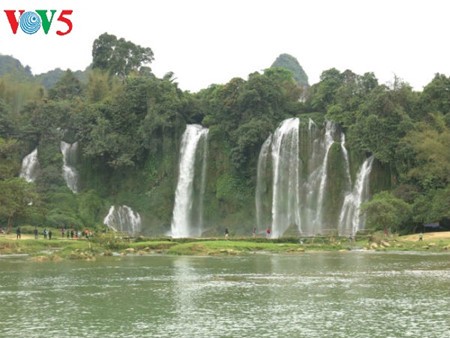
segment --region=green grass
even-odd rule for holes
[[[5,238],[0,238],[0,254],[4,255],[11,254],[27,254],[31,256],[48,255],[57,255],[65,258],[76,252],[91,252],[94,254],[101,252],[103,248],[86,240],[65,240],[57,239],[53,240],[39,239],[29,239],[13,240]]]
[[[339,251],[365,248],[380,251],[425,251],[440,252],[450,250],[450,239],[427,240],[419,241],[404,240],[400,237],[392,237],[387,240],[375,239],[371,247],[367,239],[360,239],[355,242],[351,242],[344,238],[311,238],[300,240],[292,238],[272,240],[262,238],[235,238],[227,240],[222,238],[196,239],[177,239],[159,238],[155,239],[143,238],[133,239],[120,237],[116,234],[101,234],[89,240],[83,239],[76,240],[58,239],[47,240],[43,239],[23,239],[17,240],[12,238],[0,237],[0,255],[19,254],[27,254],[33,257],[49,257],[54,260],[63,259],[93,259],[100,255],[111,255],[115,252],[122,254],[153,254],[186,255],[213,255],[217,256],[236,255],[245,255],[259,252],[266,253],[300,254],[304,252],[321,251]]]

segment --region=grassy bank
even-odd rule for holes
[[[139,238],[131,239],[112,234],[96,236],[90,239],[80,239],[76,240],[66,239],[35,239],[31,236],[24,236],[20,239],[16,239],[13,235],[0,235],[0,255],[27,254],[31,259],[38,260],[85,259],[90,260],[103,255],[144,255],[159,254],[182,255],[243,255],[255,253],[269,253],[300,254],[304,252],[321,251],[340,251],[363,250],[390,251],[424,251],[441,252],[450,250],[450,232],[446,235],[438,236],[424,235],[421,241],[418,235],[413,235],[401,237],[393,236],[388,237],[380,236],[372,236],[351,241],[344,238],[310,238],[306,239],[288,238],[273,240],[262,238],[235,238],[227,240],[219,238],[199,239],[181,239],[177,240],[164,238],[160,239]]]

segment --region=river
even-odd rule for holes
[[[307,253],[300,255],[271,255],[257,254],[240,257],[142,256],[129,257],[101,257],[92,262],[72,261],[35,263],[25,258],[0,257],[0,337],[384,337],[447,337],[450,330],[450,255],[423,253],[336,252],[332,253]]]

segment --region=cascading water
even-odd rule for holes
[[[37,148],[36,148],[22,160],[22,165],[20,175],[20,177],[24,178],[27,182],[34,182],[36,178],[37,174],[37,170],[39,166],[38,159],[38,152]]]
[[[273,169],[273,191],[271,236],[278,239],[287,229],[292,224],[300,228],[299,201],[299,118],[292,118],[283,121],[274,133],[273,137],[271,150]]]
[[[265,216],[268,206],[264,204],[264,196],[268,191],[267,174],[266,176],[267,170],[268,158],[272,141],[272,133],[266,140],[261,148],[260,153],[258,158],[257,177],[257,182],[255,198],[256,210],[256,214],[258,229],[258,233],[264,232],[266,228],[270,227],[271,223],[271,220]]]
[[[339,219],[339,234],[341,235],[354,237],[357,231],[364,229],[365,225],[365,217],[359,213],[361,204],[367,200],[369,195],[369,178],[374,158],[372,155],[363,163],[357,175],[353,189],[353,190],[346,195],[344,201]]]
[[[205,186],[208,129],[196,124],[187,125],[181,142],[178,181],[175,195],[175,199],[171,229],[171,236],[175,238],[196,237],[201,236],[203,217],[202,213],[203,205],[203,198]],[[195,192],[195,180],[199,176],[199,186]]]
[[[78,144],[77,142],[71,144],[61,141],[60,146],[61,151],[63,155],[63,176],[68,187],[72,192],[77,193],[78,191],[78,174],[76,170],[73,166],[75,162],[76,155]]]
[[[319,172],[320,181],[317,201],[316,206],[316,214],[313,223],[315,230],[322,225],[323,215],[323,207],[324,197],[326,189],[328,174],[328,165],[329,153],[330,149],[334,142],[333,133],[335,130],[335,125],[331,122],[327,120],[325,128],[325,136],[323,148],[325,152],[324,158],[321,166]]]
[[[351,178],[349,161],[349,157],[348,152],[345,146],[346,140],[345,134],[343,132],[341,135],[341,148],[344,158],[345,162],[345,166],[346,180],[348,185],[351,186],[352,183]]]
[[[256,207],[256,219],[259,233],[270,226],[273,238],[281,237],[292,226],[296,226],[297,231],[303,236],[311,236],[339,231],[339,218],[343,211],[344,197],[351,193],[352,183],[348,151],[345,147],[345,136],[333,122],[327,122],[322,130],[310,119],[307,124],[300,124],[298,119],[287,119],[280,124],[273,136],[268,138],[264,143],[259,154],[257,173],[257,184],[255,197]],[[338,143],[340,147],[332,147]],[[359,205],[355,199],[355,205]]]
[[[310,119],[308,125],[307,129],[301,129],[301,140],[302,140],[300,156],[304,164],[300,190],[300,202],[301,217],[303,226],[301,233],[307,236],[311,236],[323,233],[329,231],[328,226],[324,226],[324,215],[328,212],[324,208],[325,201],[328,197],[329,184],[328,183],[329,178],[328,167],[330,150],[335,142],[335,138],[339,137],[339,133],[334,123],[327,121],[324,129],[320,130],[315,122]]]
[[[115,207],[117,206],[111,206],[107,215],[104,219],[103,223],[113,230],[126,233],[132,236],[139,234],[141,230],[141,218],[139,214],[126,205]]]

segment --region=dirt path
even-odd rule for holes
[[[11,233],[9,234],[2,234],[1,233],[0,238],[5,238],[9,240],[16,240],[16,235],[15,233]],[[21,239],[34,239],[34,235],[26,234],[22,234],[21,237]],[[39,236],[43,238],[43,235],[41,235]]]
[[[437,232],[423,233],[423,240],[431,240],[446,239],[450,239],[450,231],[446,232]],[[414,234],[412,235],[408,235],[399,237],[403,240],[410,241],[418,241],[419,239],[419,234]]]

